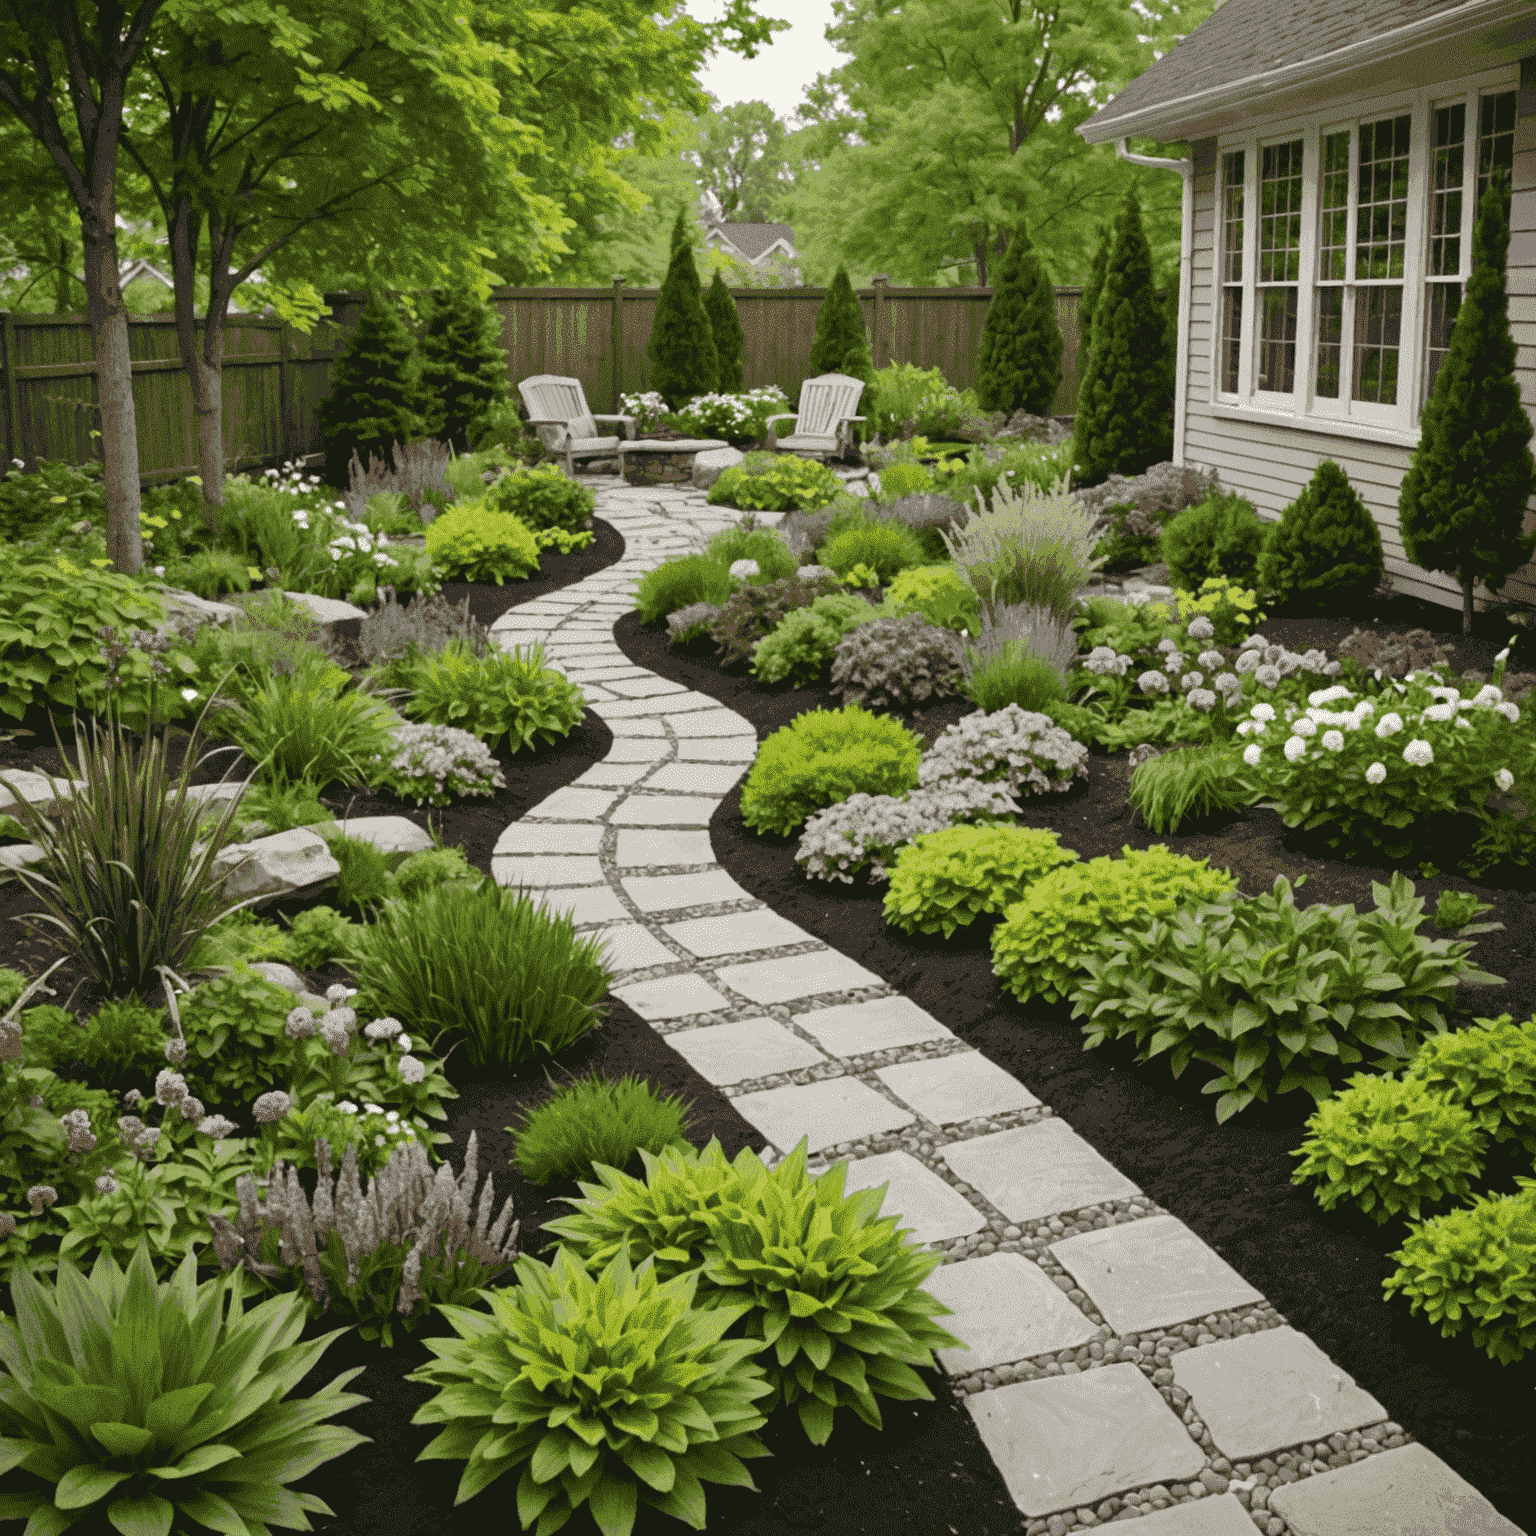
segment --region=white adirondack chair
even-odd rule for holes
[[[769,449],[820,459],[850,456],[853,446],[851,424],[864,421],[864,417],[855,414],[865,385],[860,379],[831,372],[803,382],[801,386],[798,416],[782,415],[769,418],[767,425]],[[775,431],[775,422],[794,420],[794,430],[788,435],[780,438]]]
[[[566,475],[574,477],[574,460],[578,458],[616,457],[621,439],[619,435],[600,435],[598,423],[620,424],[624,439],[633,439],[635,431],[635,418],[621,415],[595,415],[589,410],[581,381],[573,377],[538,375],[519,382],[519,389],[529,413],[530,422],[548,451],[564,454]]]

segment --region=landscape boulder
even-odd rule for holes
[[[714,484],[725,470],[739,466],[746,456],[738,449],[728,446],[701,451],[695,455],[692,466],[691,481],[695,489],[706,490]]]
[[[407,855],[429,850],[436,846],[428,832],[403,816],[377,816],[346,819],[314,824],[305,830],[318,834],[343,835],[370,843],[384,853]]]
[[[1209,492],[1219,489],[1217,473],[1214,469],[1205,471],[1190,465],[1179,466],[1166,461],[1151,466],[1142,474],[1132,478],[1111,474],[1099,485],[1070,492],[1082,508],[1096,518],[1104,516],[1112,507],[1132,508],[1155,524],[1161,525],[1174,514],[1203,499]]]
[[[238,901],[253,897],[265,900],[313,889],[336,878],[341,870],[324,839],[308,829],[291,830],[224,847],[214,860],[214,871],[234,870],[222,888],[227,899]]]
[[[361,620],[366,616],[364,610],[346,602],[309,593],[291,591],[283,593],[290,601],[306,609],[317,623],[335,637],[354,639],[359,636]]]
[[[18,803],[25,803],[35,807],[46,815],[56,814],[63,801],[69,798],[80,785],[79,781],[52,777],[25,770],[6,770],[0,773],[0,813],[5,813]]]

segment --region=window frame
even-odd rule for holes
[[[1508,64],[1420,87],[1399,90],[1303,114],[1216,136],[1209,402],[1215,415],[1287,423],[1383,441],[1417,442],[1428,368],[1430,201],[1430,131],[1432,110],[1462,102],[1467,110],[1463,187],[1475,188],[1480,97],[1519,88],[1519,65]],[[1291,394],[1259,390],[1255,383],[1261,326],[1258,310],[1259,204],[1261,163],[1266,146],[1302,139],[1302,193],[1295,388]],[[1402,279],[1362,280],[1354,278],[1361,125],[1409,115],[1408,189]],[[1337,400],[1316,395],[1320,256],[1321,153],[1324,137],[1344,130],[1349,134],[1349,183],[1339,393]],[[1389,406],[1353,399],[1354,293],[1371,286],[1397,286],[1402,289],[1396,403]],[[1243,331],[1237,392],[1223,391],[1225,234],[1223,186],[1227,154],[1241,150],[1244,156],[1242,284]],[[1460,251],[1462,285],[1470,270],[1475,191],[1463,197]]]

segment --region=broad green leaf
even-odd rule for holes
[[[135,1456],[154,1443],[155,1437],[149,1430],[134,1425],[118,1422],[97,1422],[90,1426],[92,1434],[112,1455]]]
[[[59,1508],[69,1510],[87,1507],[102,1499],[132,1474],[126,1472],[117,1472],[95,1465],[82,1465],[71,1469],[60,1480],[55,1490],[54,1501]]]
[[[124,1536],[168,1536],[176,1508],[167,1500],[152,1493],[114,1500],[108,1508],[108,1518],[113,1527]]]

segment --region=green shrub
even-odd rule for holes
[[[422,391],[431,399],[428,424],[432,434],[463,453],[491,410],[506,403],[508,395],[507,362],[500,343],[500,319],[495,309],[466,283],[459,282],[428,296],[419,341]]]
[[[494,750],[502,742],[512,754],[563,739],[581,722],[586,706],[580,687],[545,665],[542,645],[508,651],[495,647],[480,658],[459,642],[452,642],[434,656],[408,671],[407,682],[415,691],[403,707],[412,718],[434,725],[463,728]]]
[[[1044,493],[1074,473],[1074,441],[1068,439],[1054,445],[1014,441],[995,446],[973,448],[963,462],[951,461],[936,478],[936,483],[945,495],[966,506],[974,505],[977,492],[988,501],[1000,484],[1017,491],[1029,485]]]
[[[300,971],[319,968],[334,960],[345,960],[362,930],[362,926],[346,918],[333,907],[321,905],[297,914],[285,939],[285,959]]]
[[[259,822],[271,833],[310,827],[331,819],[332,814],[319,799],[317,786],[312,781],[302,779],[295,782],[255,781],[247,787],[239,802],[238,819],[242,825],[249,821]]]
[[[751,672],[758,681],[769,685],[787,680],[801,686],[812,681],[829,665],[843,637],[859,625],[879,619],[882,611],[852,593],[843,592],[815,599],[808,608],[799,608],[787,614],[775,629],[753,647]]]
[[[961,825],[917,837],[898,852],[884,904],[885,921],[905,932],[940,933],[945,937],[983,915],[997,914],[1019,899],[1031,883],[1054,868],[1078,861],[1076,852],[1061,849],[1056,832],[1022,827]]]
[[[1198,747],[1170,751],[1140,762],[1132,772],[1127,799],[1149,830],[1158,835],[1173,834],[1187,821],[1238,811],[1253,802],[1254,793],[1243,777],[1238,758],[1224,747]]]
[[[1428,1221],[1412,1231],[1401,1249],[1391,1255],[1400,1267],[1383,1283],[1387,1297],[1400,1292],[1409,1299],[1413,1313],[1420,1312],[1449,1339],[1471,1327],[1473,1344],[1504,1365],[1518,1361],[1536,1345],[1536,1181],[1521,1178],[1522,1192],[1501,1197],[1485,1196],[1468,1209],[1453,1211]]]
[[[1423,1042],[1409,1066],[1407,1077],[1422,1082],[1439,1097],[1466,1109],[1495,1142],[1518,1141],[1527,1152],[1536,1153],[1536,1018],[1518,1026],[1507,1013],[1495,1019],[1478,1018],[1472,1027],[1435,1035]]]
[[[772,1391],[756,1358],[764,1346],[762,1339],[721,1340],[748,1303],[725,1304],[710,1313],[694,1308],[700,1271],[662,1282],[650,1266],[635,1271],[621,1254],[593,1279],[569,1253],[560,1251],[549,1268],[526,1256],[516,1262],[517,1285],[486,1293],[488,1310],[449,1306],[443,1311],[458,1338],[425,1340],[435,1358],[408,1377],[441,1390],[417,1411],[413,1422],[445,1425],[419,1458],[468,1461],[454,1503],[464,1504],[506,1472],[522,1467],[516,1503],[522,1529],[559,1530],[584,1504],[604,1536],[630,1536],[641,1503],[703,1530],[706,1518],[702,1480],[753,1487],[743,1460],[768,1454],[754,1434],[767,1420],[755,1404]]]
[[[230,973],[202,983],[178,1000],[182,1029],[188,1048],[183,1070],[194,1093],[210,1107],[236,1107],[243,1113],[251,1102],[269,1087],[290,1051],[283,1027],[294,1002],[292,994],[246,967],[237,967]]]
[[[1008,990],[1025,1003],[1036,994],[1052,1002],[1067,995],[1082,974],[1101,934],[1117,932],[1137,918],[1165,916],[1180,908],[1216,901],[1236,887],[1231,875],[1156,845],[1146,850],[1123,849],[1122,858],[1102,857],[1057,869],[1037,880],[1007,912],[992,936],[993,970]]]
[[[215,600],[230,592],[245,593],[251,591],[252,577],[246,558],[227,549],[215,548],[198,551],[173,568],[171,573],[176,585],[208,600]]]
[[[869,341],[864,325],[862,308],[854,292],[845,266],[840,264],[817,311],[813,341],[809,357],[809,372],[814,375],[836,372],[860,379],[867,385],[873,380],[874,373]]]
[[[1019,641],[1008,641],[984,660],[974,651],[967,656],[961,688],[965,695],[982,711],[995,712],[1014,706],[1029,712],[1051,714],[1053,707],[1066,698],[1066,689],[1060,671],[1048,660]]]
[[[829,575],[812,579],[792,575],[760,585],[745,585],[734,592],[715,611],[709,622],[708,634],[718,647],[722,666],[728,666],[749,660],[758,642],[775,629],[789,613],[810,606],[816,599],[840,591],[837,580]]]
[[[732,595],[736,584],[729,574],[728,566],[709,555],[691,554],[666,561],[642,575],[636,593],[636,608],[643,623],[651,623],[664,618],[680,608],[703,602],[722,604]]]
[[[819,552],[819,562],[843,577],[856,565],[864,565],[876,571],[883,587],[904,571],[927,563],[921,541],[911,529],[898,522],[870,521],[858,526],[849,528],[828,539]]]
[[[493,510],[485,499],[458,502],[434,520],[426,529],[426,552],[444,577],[476,582],[494,581],[500,587],[508,578],[521,579],[534,575],[539,571],[539,550],[532,531],[518,518]]]
[[[662,395],[674,410],[681,410],[691,398],[718,388],[719,367],[711,323],[705,309],[689,231],[689,213],[680,207],[672,234],[669,264],[659,292],[646,347],[651,388]]]
[[[1317,1202],[1327,1211],[1348,1199],[1379,1225],[1403,1213],[1417,1220],[1422,1206],[1471,1196],[1471,1180],[1481,1175],[1486,1139],[1467,1110],[1439,1096],[1422,1081],[1358,1073],[1344,1090],[1321,1104],[1307,1123],[1308,1137],[1292,1155],[1304,1159],[1293,1174],[1292,1184],[1314,1183]]]
[[[87,522],[100,529],[106,522],[102,464],[92,461],[73,467],[60,460],[38,459],[29,472],[11,464],[0,475],[0,546],[13,546],[24,541],[51,551],[56,535],[68,526]]]
[[[505,474],[484,493],[485,505],[494,512],[515,516],[528,530],[559,529],[574,533],[589,527],[596,500],[593,492],[567,477],[558,464],[548,463],[534,467],[520,467]]]
[[[1082,967],[1086,975],[1069,988],[1075,1016],[1085,1018],[1086,1049],[1115,1038],[1133,1037],[1143,1062],[1165,1051],[1176,1077],[1193,1057],[1214,1066],[1221,1074],[1202,1089],[1221,1096],[1215,1110],[1222,1121],[1259,1099],[1302,1088],[1321,1104],[1332,1092],[1331,1077],[1374,1052],[1373,1066],[1397,1067],[1411,1054],[1421,1036],[1443,1030],[1472,945],[1419,937],[1423,905],[1400,872],[1389,886],[1372,885],[1377,910],[1357,915],[1353,906],[1296,908],[1290,884],[1281,876],[1265,895],[1201,909],[1198,900],[1180,902],[1181,909],[1152,914],[1162,920],[1108,928]]]
[[[1370,598],[1383,577],[1383,550],[1376,522],[1338,464],[1325,458],[1302,493],[1267,530],[1257,570],[1258,585],[1277,600],[1308,611],[1337,612]]]
[[[940,368],[924,369],[912,363],[893,363],[874,372],[860,404],[870,432],[885,438],[911,438],[950,439],[962,428],[967,403],[962,393],[947,383]]]
[[[744,374],[743,359],[745,340],[734,298],[725,284],[721,273],[717,268],[703,302],[709,319],[717,356],[716,390],[727,395],[744,389]]]
[[[842,489],[842,483],[833,471],[821,463],[789,454],[764,452],[747,454],[743,464],[726,469],[708,490],[708,504],[769,511],[817,510],[830,504]]]
[[[528,1113],[519,1127],[506,1127],[515,1134],[514,1158],[523,1175],[536,1185],[590,1173],[594,1163],[623,1170],[630,1166],[640,1150],[658,1154],[670,1145],[685,1141],[690,1116],[678,1095],[658,1095],[645,1080],[627,1076],[614,1081],[594,1073],[558,1087],[549,1099]]]
[[[399,1019],[411,1033],[422,1032],[441,1054],[458,1039],[472,1067],[493,1065],[514,1070],[538,1054],[554,1054],[602,1023],[596,1006],[612,979],[602,961],[603,941],[594,937],[576,938],[570,918],[516,890],[487,881],[477,888],[445,883],[411,903],[389,903],[358,937],[351,965],[363,995],[362,1009]]]
[[[382,903],[391,893],[390,861],[384,852],[371,841],[327,830],[326,841],[339,869],[336,884],[336,895],[341,907],[363,912]]]
[[[1252,504],[1241,496],[1212,492],[1200,501],[1184,509],[1163,526],[1158,546],[1174,586],[1195,592],[1206,578],[1223,577],[1248,587],[1254,583],[1265,531]]]
[[[797,1405],[802,1425],[813,1444],[827,1443],[837,1407],[851,1407],[867,1425],[882,1427],[876,1394],[898,1399],[929,1399],[931,1394],[911,1366],[931,1364],[931,1350],[957,1343],[934,1319],[949,1310],[920,1288],[940,1259],[914,1242],[897,1215],[879,1216],[885,1187],[843,1194],[847,1164],[839,1163],[817,1178],[806,1172],[806,1143],[768,1171],[749,1148],[729,1163],[715,1140],[701,1152],[674,1148],[656,1157],[644,1153],[645,1179],[597,1168],[598,1184],[585,1184],[571,1214],[544,1226],[594,1270],[625,1254],[636,1263],[651,1257],[662,1278],[689,1271],[700,1273],[700,1303],[711,1308],[749,1304],[741,1325],[748,1339],[773,1342],[766,1369],[778,1402]]]
[[[393,876],[395,891],[401,900],[412,901],[441,885],[454,881],[480,879],[478,872],[471,867],[462,847],[437,847],[410,855],[396,869]]]
[[[402,607],[390,594],[360,621],[358,647],[365,665],[377,669],[377,683],[384,687],[400,687],[402,666],[413,653],[419,657],[437,653],[456,640],[477,656],[486,654],[491,644],[488,630],[471,615],[468,597],[456,606],[440,595],[428,598],[418,596]]]
[[[801,826],[810,814],[856,793],[899,794],[916,786],[922,739],[892,718],[872,715],[856,705],[833,711],[818,709],[805,712],[762,742],[741,794],[742,820],[757,832],[787,836]]]
[[[992,281],[992,298],[987,310],[977,359],[976,391],[979,402],[986,410],[1010,413],[1021,408],[1038,417],[1047,414],[1061,381],[1062,335],[1057,321],[1055,296],[1051,278],[1030,240],[1021,215]]]
[[[7,1391],[0,1395],[0,1435],[4,1435],[8,1519],[29,1519],[29,1530],[63,1531],[81,1519],[140,1534],[216,1524],[224,1529],[306,1528],[308,1513],[334,1514],[320,1497],[288,1486],[366,1439],[356,1430],[325,1422],[367,1399],[341,1390],[362,1368],[342,1373],[305,1399],[284,1399],[321,1360],[335,1333],[300,1344],[305,1308],[291,1295],[241,1307],[235,1282],[222,1277],[197,1285],[195,1256],[189,1253],[168,1283],[156,1282],[146,1243],[141,1245],[124,1273],[109,1255],[100,1258],[85,1277],[69,1262],[61,1262],[54,1287],[40,1282],[22,1264],[11,1277],[16,1316],[0,1318],[0,1352]]]
[[[798,560],[781,538],[770,529],[747,528],[738,526],[723,530],[712,537],[706,546],[705,554],[728,568],[737,561],[745,559],[756,561],[759,566],[759,576],[747,579],[750,584],[763,585],[793,576],[798,567]]]
[[[878,709],[903,708],[955,694],[962,675],[963,643],[953,631],[934,625],[918,613],[906,612],[854,627],[838,643],[832,662],[832,690],[843,702]]]
[[[975,590],[958,569],[949,565],[924,565],[906,569],[895,575],[886,591],[886,601],[890,606],[914,609],[935,624],[974,635],[979,625],[979,600]]]
[[[1493,910],[1492,904],[1480,902],[1475,893],[1446,889],[1441,892],[1433,917],[1436,926],[1442,932],[1452,934],[1466,928],[1477,917]],[[1483,925],[1479,925],[1470,932],[1489,931]]]
[[[89,1021],[79,1021],[66,1010],[49,1006],[27,1009],[21,1014],[23,1058],[28,1066],[59,1068],[78,1061],[110,1087],[142,1075],[153,1076],[164,1063],[163,1047],[168,1037],[162,1009],[152,1009],[135,996],[105,1002]]]

